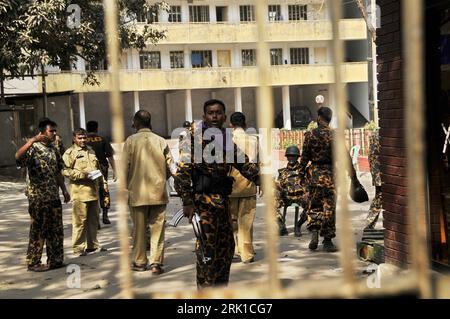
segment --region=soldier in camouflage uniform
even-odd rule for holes
[[[211,261],[203,264],[199,242],[197,241],[196,248],[197,288],[202,288],[219,285],[227,285],[235,246],[231,218],[228,207],[228,197],[232,191],[233,179],[228,175],[232,167],[236,167],[243,176],[259,184],[259,168],[257,164],[248,162],[248,157],[244,155],[243,163],[237,163],[236,158],[238,150],[236,146],[230,143],[231,139],[225,139],[225,131],[222,126],[226,119],[224,102],[217,100],[211,100],[204,103],[204,121],[195,127],[191,127],[190,133],[180,144],[181,154],[175,179],[175,188],[182,200],[184,213],[191,222],[194,211],[199,214],[202,228],[205,235],[205,244],[204,251]],[[230,163],[229,155],[233,156]]]
[[[371,204],[367,218],[365,229],[374,229],[379,217],[380,213],[382,210],[382,193],[381,189],[382,183],[381,183],[380,160],[380,150],[381,148],[379,138],[379,131],[373,131],[370,137],[369,157],[369,161],[370,169],[372,177],[372,182],[376,189],[375,196]]]
[[[110,143],[103,137],[98,134],[98,122],[94,121],[89,121],[86,126],[88,134],[86,142],[94,151],[99,162],[101,172],[102,172],[105,184],[107,184],[108,176],[108,172],[109,166],[110,164],[113,172],[112,180],[116,180],[116,171],[114,157],[114,151]],[[111,204],[110,195],[108,189],[103,187],[103,183],[100,184],[99,194],[100,206],[102,209],[102,218],[103,224],[111,224],[111,223],[108,217],[108,211],[110,208],[110,202]],[[100,222],[99,224],[99,230],[100,228]]]
[[[276,190],[276,201],[277,217],[280,229],[280,235],[283,236],[288,234],[284,218],[280,210],[285,207],[291,206],[292,204],[296,204],[300,206],[305,207],[304,199],[305,191],[303,184],[300,178],[300,163],[298,160],[300,156],[300,149],[296,146],[289,146],[286,150],[285,155],[288,160],[287,167],[278,170],[279,174],[275,184]],[[304,209],[296,226],[296,230],[300,230],[301,226],[306,220],[307,217]]]
[[[319,230],[320,236],[324,237],[323,246],[324,251],[329,252],[334,252],[338,250],[331,240],[335,237],[336,230],[335,221],[336,198],[333,171],[333,155],[332,150],[333,138],[333,134],[329,124],[332,118],[332,110],[327,107],[322,107],[318,109],[318,127],[305,134],[305,138],[300,165],[300,172],[301,180],[304,180],[307,173],[307,166],[311,161],[311,174],[309,180],[308,191],[309,195],[308,222],[307,227],[312,233],[312,239],[309,245],[309,249],[316,250],[318,245]],[[357,177],[354,168],[350,173],[352,179]]]
[[[18,166],[27,168],[28,176],[26,194],[29,201],[29,212],[31,219],[27,259],[28,270],[39,272],[59,268],[64,266],[63,243],[64,237],[62,215],[62,209],[58,187],[62,190],[65,202],[69,201],[70,197],[64,184],[64,180],[61,174],[63,166],[60,154],[55,148],[53,144],[55,140],[56,132],[56,123],[48,119],[45,119],[39,122],[39,129],[40,133],[27,141],[25,145],[20,148],[15,155]],[[41,265],[41,260],[44,244],[46,244],[47,258],[47,265]]]

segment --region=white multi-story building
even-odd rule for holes
[[[222,99],[227,106],[227,114],[242,110],[247,116],[249,125],[256,128],[256,89],[258,85],[258,70],[256,66],[257,28],[255,21],[255,0],[167,0],[171,12],[160,12],[140,18],[139,27],[149,23],[155,28],[167,31],[167,37],[156,45],[149,44],[144,51],[128,50],[122,53],[121,86],[126,123],[130,123],[132,116],[137,109],[147,109],[152,113],[154,131],[164,136],[170,136],[171,131],[187,120],[201,119],[204,101],[213,98]],[[315,97],[320,94],[326,98],[324,104],[334,108],[333,93],[332,28],[327,0],[271,0],[267,8],[267,36],[269,47],[267,57],[270,61],[270,84],[273,88],[275,115],[278,119],[278,126],[288,129],[307,124],[316,117]],[[110,88],[109,75],[105,72],[98,73],[99,86],[83,85],[84,73],[87,67],[83,61],[77,61],[76,69],[69,72],[49,71],[46,82],[49,116],[56,119],[64,127],[84,126],[86,121],[94,119],[100,122],[100,132],[111,137],[111,130],[108,92]],[[344,80],[347,84],[350,109],[349,119],[355,126],[371,118],[368,101],[367,31],[365,23],[354,10],[345,9],[346,16],[340,23],[341,36],[346,45],[346,59],[343,66]],[[41,78],[35,78],[35,83],[27,93],[41,94]],[[67,139],[71,136],[62,132],[63,137]],[[43,104],[36,98],[35,105]],[[131,133],[131,127],[127,127],[127,133]]]

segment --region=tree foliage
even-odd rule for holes
[[[64,70],[69,70],[74,67],[77,58],[84,58],[92,67],[85,80],[89,84],[97,83],[95,75],[96,67],[103,61],[107,61],[106,44],[104,28],[104,17],[103,4],[101,0],[0,0],[0,72],[8,77],[16,77],[26,74],[33,74],[43,65],[56,66]],[[138,14],[168,10],[168,5],[162,1],[150,6],[145,0],[118,0],[119,16],[119,30],[118,35],[122,49],[132,48],[143,49],[149,44],[154,44],[165,37],[165,32],[152,29],[149,25],[138,26],[136,20]],[[70,4],[77,4],[81,10],[79,24],[75,27],[68,24],[68,18],[72,12],[66,12]]]

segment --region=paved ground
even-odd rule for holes
[[[95,253],[85,257],[77,257],[71,253],[71,204],[63,205],[65,262],[69,264],[75,264],[81,267],[81,288],[67,288],[68,276],[63,268],[43,273],[26,272],[25,257],[28,239],[29,223],[29,216],[27,212],[27,201],[23,193],[24,184],[3,178],[0,184],[0,298],[119,298],[119,244],[117,234],[117,212],[113,202],[111,214],[112,225],[104,226],[98,236],[102,246],[109,248],[107,252]],[[149,272],[133,273],[134,283],[137,293],[144,294],[155,292],[170,292],[182,290],[195,290],[194,238],[191,226],[184,218],[177,228],[168,227],[166,233],[165,273],[160,276],[152,276]],[[304,237],[298,238],[293,237],[293,211],[288,211],[288,228],[291,234],[281,238],[279,253],[280,277],[285,286],[295,281],[309,279],[322,279],[339,277],[342,273],[339,264],[339,254],[327,254],[320,251],[311,252],[307,249],[309,234],[303,229]],[[267,267],[264,260],[265,226],[260,202],[258,206],[254,232],[256,255],[256,261],[251,264],[233,263],[231,270],[230,284],[252,284],[266,280]],[[357,204],[351,202],[351,213],[355,240],[360,238],[369,203]],[[180,199],[172,198],[167,210],[167,221],[180,207]],[[370,175],[366,174],[359,178],[368,191],[371,200],[374,195],[374,189],[370,184]],[[362,275],[363,270],[367,267],[366,263],[356,261],[358,275]],[[111,187],[113,200],[117,184],[112,183]],[[337,219],[339,229],[339,215]]]

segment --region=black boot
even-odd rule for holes
[[[103,224],[111,224],[111,223],[108,217],[108,211],[107,209],[103,209]]]
[[[288,235],[288,231],[284,222],[282,219],[277,219],[278,224],[279,228],[279,236],[286,236]]]
[[[309,249],[312,250],[316,250],[318,248],[319,234],[318,230],[313,230],[311,240],[309,244]]]
[[[334,244],[331,239],[327,238],[325,238],[323,242],[323,250],[326,252],[337,252],[338,250],[336,246]]]
[[[300,237],[302,236],[301,229],[302,225],[307,221],[307,216],[305,212],[303,212],[300,217],[300,218],[297,223],[295,227],[295,237]]]

